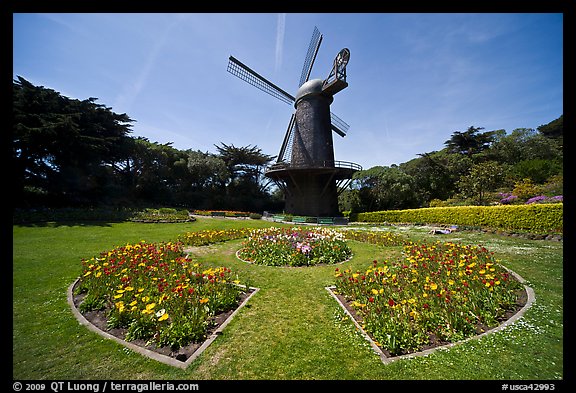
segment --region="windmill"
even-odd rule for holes
[[[294,105],[295,110],[290,119],[276,162],[266,169],[265,175],[284,191],[286,199],[285,211],[291,214],[307,216],[328,217],[338,215],[338,194],[348,186],[354,172],[362,169],[358,164],[334,160],[332,131],[344,138],[349,128],[348,124],[329,111],[334,95],[348,86],[346,79],[346,68],[351,52],[346,48],[342,49],[335,58],[332,69],[326,79],[309,79],[322,39],[319,31],[315,26],[305,60],[299,83],[299,88],[295,97],[266,79],[230,55],[227,71],[239,78],[285,103]]]

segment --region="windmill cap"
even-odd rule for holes
[[[321,94],[323,85],[323,80],[319,79],[313,79],[308,81],[301,85],[296,95],[295,102],[295,107],[299,100],[306,96],[313,94]]]

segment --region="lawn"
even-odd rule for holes
[[[66,301],[66,289],[79,275],[82,268],[80,260],[127,243],[169,241],[188,231],[280,225],[261,220],[212,218],[199,218],[196,222],[172,224],[115,223],[53,223],[13,227],[13,379],[77,380],[81,379],[132,380],[209,380],[268,379],[429,380],[561,380],[563,376],[563,242],[534,240],[463,231],[447,235],[429,235],[426,227],[383,227],[373,228],[402,233],[414,240],[447,240],[483,246],[493,251],[503,264],[521,275],[536,292],[536,302],[517,323],[497,333],[419,358],[403,360],[384,365],[324,288],[334,283],[334,265],[296,268],[264,266],[244,263],[234,256],[243,241],[235,240],[194,249],[194,257],[207,266],[227,266],[244,281],[260,290],[232,321],[208,349],[184,371],[147,358],[101,337],[78,324]],[[340,266],[362,269],[372,261],[394,258],[400,254],[402,247],[385,247],[350,241],[354,257]]]

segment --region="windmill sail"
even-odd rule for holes
[[[303,85],[309,79],[312,68],[322,40],[322,36],[317,28],[315,26],[312,36],[307,53],[303,67],[301,77],[299,83],[299,87]]]
[[[291,155],[292,147],[294,136],[294,130],[296,121],[295,114],[292,114],[285,136],[278,156],[277,163],[283,162],[288,164],[291,160]]]
[[[337,116],[334,113],[330,112],[331,118],[331,126],[332,130],[338,134],[343,137],[345,137],[347,132],[348,132],[349,126],[349,125]]]
[[[239,78],[272,96],[288,104],[292,104],[296,99],[288,93],[263,77],[248,67],[232,56],[230,56],[227,71]]]

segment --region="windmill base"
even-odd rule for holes
[[[288,180],[286,186],[286,194],[285,209],[288,214],[307,216],[324,217],[333,217],[339,215],[338,200],[337,190],[335,180],[329,176],[301,176],[295,177],[295,181]]]
[[[313,169],[307,168],[306,170],[296,169],[270,171],[265,175],[274,180],[277,186],[283,190],[285,195],[285,213],[302,216],[325,217],[335,217],[340,215],[338,203],[338,193],[337,180],[342,176],[344,171],[339,168],[321,168]],[[346,173],[345,177],[352,176]]]

